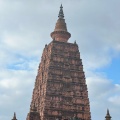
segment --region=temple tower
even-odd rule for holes
[[[82,120],[91,120],[90,108],[88,94],[87,88],[84,71],[83,70],[82,60],[80,58],[80,54],[78,46],[76,43],[68,43],[68,39],[72,36],[71,35],[67,30],[67,28],[64,17],[63,8],[61,4],[60,11],[58,17],[58,19],[54,30],[51,34],[53,41],[47,45],[45,45],[39,66],[38,70],[38,74],[37,74],[34,88],[32,98],[31,105],[32,107],[35,103],[36,109],[36,111],[38,111],[40,115],[40,119],[43,120],[68,119],[74,119],[79,118]],[[29,119],[29,114],[27,120],[32,120],[34,119]]]
[[[106,119],[104,120],[111,120],[111,117],[109,113],[109,110],[107,108],[107,113],[105,117]]]

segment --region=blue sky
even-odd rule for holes
[[[0,24],[0,88],[0,120],[7,120],[12,119],[14,111],[15,113],[16,111],[18,120],[22,120],[26,119],[27,114],[29,111],[30,104],[32,95],[32,91],[34,87],[35,78],[37,74],[38,66],[41,59],[43,49],[45,44],[49,44],[52,40],[50,33],[54,30],[55,24],[57,20],[59,9],[61,2],[62,2],[64,8],[65,20],[67,24],[68,31],[71,33],[71,37],[68,41],[72,43],[76,40],[79,47],[80,52],[83,63],[88,89],[90,101],[92,120],[100,120],[105,118],[107,108],[110,108],[110,113],[113,119],[119,120],[120,116],[119,114],[120,108],[120,76],[119,74],[120,68],[120,18],[119,14],[120,8],[120,0],[77,0],[73,1],[69,0],[62,1],[56,0],[16,0],[0,0],[0,17],[1,15]]]
[[[106,66],[95,71],[103,73],[108,79],[112,80],[113,83],[120,83],[120,57],[118,56],[117,56],[111,60],[110,64],[109,64]]]

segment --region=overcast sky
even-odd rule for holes
[[[119,111],[120,113],[120,0],[0,0],[0,72],[0,120],[11,120],[13,116],[14,110],[17,114],[17,120],[25,120],[28,113],[32,95],[32,91],[34,87],[35,78],[37,74],[38,67],[45,44],[49,44],[52,40],[49,34],[54,30],[55,24],[58,18],[58,14],[60,5],[62,2],[64,9],[65,18],[67,25],[68,31],[70,32],[72,37],[70,38],[69,42],[73,43],[76,39],[80,51],[86,77],[87,82],[90,101],[91,112],[92,120],[104,120],[105,118],[107,108],[109,108],[111,116],[115,120],[119,120],[120,116]]]

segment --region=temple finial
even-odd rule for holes
[[[107,109],[107,113],[105,117],[106,119],[107,120],[111,120],[111,115],[110,117],[109,109]]]
[[[14,115],[12,120],[17,120],[16,117],[16,113],[14,111]]]
[[[107,109],[107,115],[111,115],[109,113],[109,109]]]
[[[62,3],[61,4],[60,8],[63,8]]]
[[[64,18],[63,7],[61,3],[59,14],[58,17],[62,19]]]
[[[63,8],[62,4],[61,4],[59,13],[57,22],[54,30],[51,34],[51,36],[53,40],[54,41],[65,42],[69,41],[68,40],[71,36],[71,35],[67,30],[67,26],[65,22],[63,10]]]

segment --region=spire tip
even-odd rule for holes
[[[64,18],[63,7],[61,3],[59,14],[58,17],[62,19]]]
[[[61,4],[60,8],[63,8],[62,3]]]
[[[12,120],[17,120],[16,117],[16,113],[14,111],[14,115]]]

